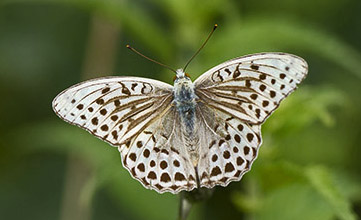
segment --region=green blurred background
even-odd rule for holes
[[[192,1],[160,0],[2,0],[0,5],[0,219],[58,219],[62,220],[83,219],[177,219],[179,197],[170,193],[160,194],[142,187],[121,165],[118,151],[78,128],[61,121],[51,110],[52,99],[62,90],[85,79],[108,75],[127,75],[148,77],[172,83],[173,73],[140,57],[125,48],[125,44],[130,44],[147,55],[175,68],[182,67],[195,50],[199,47],[215,23],[220,25],[206,47],[187,69],[193,79],[208,69],[228,59],[251,53],[271,51],[287,52],[302,56],[309,64],[309,74],[298,90],[287,99],[262,128],[264,143],[251,171],[239,182],[231,183],[227,188],[217,187],[211,198],[194,206],[188,219],[357,219],[361,212],[361,0],[249,0],[245,1],[227,0]]]

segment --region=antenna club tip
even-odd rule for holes
[[[131,48],[129,44],[127,44],[126,47],[130,49]]]
[[[214,27],[215,30],[218,26],[218,24],[215,24]]]

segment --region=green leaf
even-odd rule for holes
[[[355,214],[352,210],[352,206],[350,201],[345,198],[336,186],[334,182],[332,181],[332,177],[329,171],[325,168],[321,166],[313,166],[305,169],[305,174],[308,178],[311,184],[314,188],[324,199],[331,207],[333,211],[339,219],[350,220],[357,219]]]

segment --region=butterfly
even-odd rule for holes
[[[259,53],[232,59],[214,67],[203,74],[193,82],[182,69],[176,70],[176,77],[173,86],[153,79],[134,77],[108,77],[89,80],[70,87],[59,94],[53,101],[53,109],[59,117],[69,123],[80,127],[115,147],[120,151],[123,166],[129,171],[132,177],[141,182],[143,186],[161,193],[166,192],[177,193],[184,190],[189,191],[202,187],[211,188],[217,185],[226,186],[233,181],[239,181],[246,172],[250,170],[253,162],[256,158],[262,141],[261,126],[287,96],[295,90],[297,86],[307,75],[308,65],[301,57],[285,53]]]

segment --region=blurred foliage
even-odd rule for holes
[[[202,42],[214,23],[218,23],[219,27],[206,47],[190,66],[188,71],[194,79],[207,69],[228,59],[250,53],[269,51],[279,51],[293,53],[303,57],[309,64],[310,71],[307,79],[294,94],[287,98],[265,124],[262,130],[264,141],[252,170],[239,182],[230,184],[227,188],[218,187],[211,199],[195,205],[189,219],[357,219],[361,214],[361,139],[361,40],[361,0],[254,1],[218,0],[207,1],[133,0],[1,0],[0,6],[0,91],[2,103],[0,111],[0,212],[3,219],[60,219],[67,159],[69,155],[74,155],[91,166],[93,173],[81,193],[80,203],[92,207],[92,219],[175,219],[177,215],[178,197],[169,193],[161,194],[145,189],[122,168],[118,151],[85,132],[58,119],[51,110],[51,102],[58,92],[82,80],[81,73],[92,17],[101,16],[120,29],[116,69],[117,75],[137,75],[172,82],[172,73],[126,51],[125,45],[129,43],[147,55],[171,66],[182,66]]]

